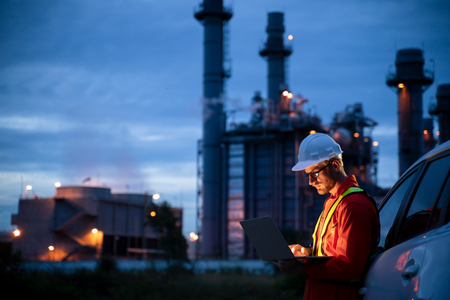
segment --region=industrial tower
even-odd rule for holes
[[[437,104],[431,106],[429,110],[430,115],[434,115],[438,116],[439,132],[439,143],[441,144],[446,141],[450,140],[450,84],[443,84],[438,86],[436,96],[437,100]]]
[[[268,81],[268,91],[267,95],[268,99],[268,109],[272,111],[274,114],[279,116],[280,110],[279,104],[282,92],[287,89],[285,79],[285,60],[292,52],[291,47],[285,46],[283,40],[283,35],[285,30],[284,25],[284,14],[279,12],[268,13],[268,24],[266,28],[266,31],[268,35],[267,40],[259,54],[267,60],[268,64],[267,83]]]
[[[230,20],[232,16],[231,10],[224,8],[222,0],[204,0],[195,14],[195,18],[201,22],[204,27],[204,60],[203,83],[203,146],[202,144],[203,164],[202,197],[203,201],[201,241],[209,241],[206,243],[201,243],[202,246],[201,253],[204,258],[212,258],[221,256],[220,236],[222,234],[220,226],[221,222],[221,160],[221,134],[224,129],[225,123],[223,111],[223,103],[222,99],[224,91],[224,80],[228,75],[224,67],[224,53],[223,34],[224,24]]]
[[[423,127],[422,114],[423,116],[422,101],[422,93],[434,82],[434,77],[433,73],[423,69],[424,61],[422,49],[402,49],[397,52],[395,64],[396,66],[396,73],[388,73],[386,81],[387,85],[393,87],[397,90],[398,97],[398,101],[399,159],[399,174],[400,176],[418,159],[424,154]]]

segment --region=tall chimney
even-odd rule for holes
[[[398,97],[398,112],[399,148],[399,174],[401,175],[418,159],[424,154],[423,129],[423,125],[422,116],[423,112],[422,105],[422,95],[426,88],[430,86],[433,82],[433,76],[430,75],[426,76],[423,69],[424,62],[422,50],[418,49],[402,49],[397,52],[395,64],[396,68],[396,74],[388,74],[386,82],[388,86],[394,87],[397,91]]]
[[[429,113],[432,115],[438,115],[439,133],[439,143],[441,144],[449,140],[450,140],[450,84],[443,84],[438,86],[437,93],[436,92],[437,104],[436,106],[430,108]]]
[[[221,256],[221,234],[221,165],[222,160],[220,143],[224,120],[223,111],[223,102],[222,102],[224,78],[226,74],[223,67],[223,26],[232,16],[232,12],[228,9],[224,9],[222,0],[204,0],[199,9],[195,14],[195,18],[203,24],[204,30],[203,95],[204,100],[203,109],[203,144],[202,148],[203,154],[203,212],[201,238],[202,242],[202,246],[201,253],[203,258],[213,258]]]
[[[266,28],[266,31],[268,35],[267,40],[259,54],[267,60],[268,64],[268,92],[267,96],[273,105],[274,113],[279,114],[279,104],[282,91],[285,85],[285,57],[288,57],[292,52],[291,47],[285,47],[283,41],[283,35],[285,30],[284,25],[284,14],[279,12],[268,13],[268,24]]]

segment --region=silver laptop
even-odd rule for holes
[[[286,241],[270,216],[266,216],[258,218],[241,221],[239,222],[261,258],[263,261],[290,259],[296,259],[304,263],[315,263],[322,262],[333,257],[329,256],[294,256]]]

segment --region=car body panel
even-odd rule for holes
[[[372,299],[410,299],[414,298],[419,288],[420,280],[421,266],[425,255],[426,243],[421,235],[411,240],[410,243],[402,243],[385,251],[376,258],[372,263],[366,277],[365,284],[367,291],[363,299],[365,300]],[[402,275],[418,266],[418,272],[409,277]]]
[[[427,245],[425,253],[423,265],[421,271],[421,275],[424,279],[424,284],[420,284],[416,297],[420,297],[422,299],[427,299],[440,300],[449,299],[450,295],[450,280],[447,273],[450,260],[450,251],[449,247],[450,243],[450,224],[446,224],[438,229],[431,231],[426,234]]]

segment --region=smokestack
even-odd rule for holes
[[[199,9],[195,14],[195,18],[203,24],[204,28],[204,61],[203,84],[203,95],[204,99],[203,110],[203,144],[202,148],[203,156],[203,212],[201,237],[202,243],[202,257],[207,258],[212,258],[221,256],[221,190],[221,151],[220,142],[224,119],[222,102],[224,78],[226,74],[223,67],[223,26],[232,16],[231,10],[223,8],[223,0],[204,0]]]
[[[436,106],[430,108],[429,113],[432,115],[438,115],[439,133],[439,143],[441,144],[449,140],[450,140],[450,84],[443,84],[438,86],[437,93],[436,92],[437,104]]]
[[[284,25],[284,14],[279,12],[268,13],[268,24],[266,28],[266,31],[268,35],[267,41],[259,54],[267,60],[268,64],[268,90],[267,97],[273,105],[274,113],[278,115],[279,109],[279,104],[282,91],[286,88],[285,75],[285,57],[288,57],[292,53],[292,49],[289,47],[285,47],[283,41],[283,35],[285,30]]]
[[[418,49],[402,49],[397,52],[395,64],[396,66],[396,74],[388,74],[386,82],[388,86],[394,87],[397,91],[398,97],[398,116],[399,138],[399,174],[401,175],[418,159],[424,154],[422,108],[422,94],[433,82],[433,75],[425,76],[423,68],[424,62],[422,50]]]

